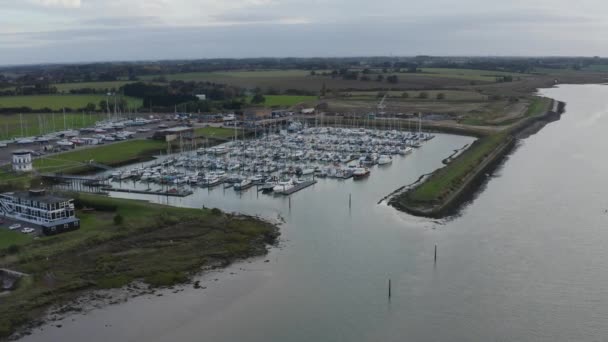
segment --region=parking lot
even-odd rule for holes
[[[2,216],[0,216],[0,229],[13,230],[11,231],[19,232],[25,234],[29,234],[33,236],[38,236],[42,235],[42,228],[29,222],[25,222],[16,220]],[[27,233],[23,230],[27,228],[34,229],[31,232]]]

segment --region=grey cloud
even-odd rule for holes
[[[82,20],[80,23],[83,25],[102,26],[106,26],[110,27],[115,26],[128,26],[151,25],[159,25],[163,23],[160,17],[154,16],[123,16],[119,17],[101,17],[90,19]]]
[[[601,33],[608,33],[608,25],[593,12],[580,11],[575,14],[565,14],[563,6],[550,11],[534,7],[504,6],[493,11],[488,5],[468,8],[478,0],[465,0],[460,11],[439,8],[433,13],[420,4],[412,4],[411,9],[396,0],[388,0],[395,10],[378,10],[377,3],[343,0],[327,1],[313,0],[303,9],[302,2],[287,0],[276,5],[234,10],[201,20],[206,26],[181,27],[164,23],[161,17],[153,16],[111,16],[75,17],[76,26],[66,30],[18,33],[0,33],[0,64],[17,63],[110,60],[272,56],[314,56],[401,55],[431,54],[442,55],[531,55],[574,54],[600,55],[608,53],[608,49]],[[281,21],[294,16],[306,17],[313,22],[309,24],[281,25]],[[239,25],[207,26],[212,23],[238,23]],[[594,36],[587,32],[598,32]],[[448,0],[430,1],[436,3]]]

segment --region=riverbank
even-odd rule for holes
[[[225,267],[236,260],[266,254],[268,245],[276,243],[279,234],[276,225],[250,216],[226,214],[216,209],[189,209],[169,207],[140,201],[126,200],[78,193],[76,200],[79,210],[78,215],[81,219],[81,229],[73,232],[33,240],[21,241],[0,251],[0,267],[31,274],[30,282],[24,282],[9,295],[0,298],[0,339],[6,338],[20,327],[38,325],[49,306],[68,302],[82,295],[84,291],[99,289],[119,288],[138,280],[152,288],[187,282],[191,276],[200,272],[203,267]]]
[[[402,211],[418,216],[437,218],[444,218],[457,212],[466,201],[473,196],[482,184],[485,177],[493,171],[515,147],[517,140],[539,130],[545,125],[558,119],[564,111],[565,103],[551,101],[548,105],[540,102],[529,108],[529,114],[523,119],[503,131],[485,136],[476,141],[465,151],[438,170],[401,191],[390,197],[388,204]]]

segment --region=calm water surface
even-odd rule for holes
[[[189,207],[215,207],[273,218],[285,217],[281,246],[262,259],[237,264],[224,271],[202,276],[204,291],[189,288],[177,294],[166,292],[163,297],[143,297],[62,320],[63,328],[44,327],[22,341],[252,341],[604,341],[608,335],[608,181],[608,163],[603,156],[608,147],[608,86],[564,86],[541,91],[544,95],[568,102],[566,115],[524,141],[487,185],[485,190],[456,218],[441,222],[409,216],[377,202],[386,194],[436,168],[452,150],[471,142],[472,138],[440,135],[410,156],[398,159],[388,168],[376,170],[363,182],[322,180],[313,187],[292,195],[290,210],[287,198],[275,198],[249,191],[240,196],[230,189],[203,190],[187,198],[146,197],[154,201]],[[433,245],[439,245],[438,265],[433,264]],[[389,277],[393,285],[391,301],[386,297]],[[352,209],[348,208],[348,193],[353,193]]]

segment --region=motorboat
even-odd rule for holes
[[[378,159],[378,165],[387,165],[392,163],[392,159],[390,156],[386,155],[380,155],[380,157]]]
[[[273,188],[274,193],[275,192],[279,192],[286,191],[293,188],[295,185],[292,179],[290,179],[286,181],[281,181],[276,184]]]
[[[371,174],[370,173],[369,169],[365,168],[355,168],[353,172],[353,178],[356,179],[362,179],[367,177]]]

